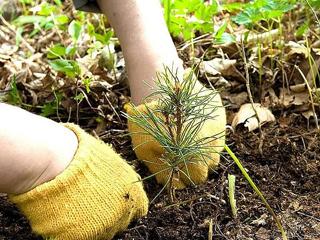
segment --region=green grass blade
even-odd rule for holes
[[[271,207],[268,203],[264,196],[257,186],[255,184],[242,165],[240,161],[232,151],[226,144],[224,147],[227,152],[237,165],[245,178],[256,193],[260,198],[265,205],[267,209],[273,217],[276,224],[278,228],[281,233],[282,237],[283,240],[287,240],[288,239],[285,231],[280,221]]]

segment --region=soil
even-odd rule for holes
[[[231,148],[237,155],[274,210],[284,226],[290,239],[320,239],[320,159],[319,132],[307,128],[306,124],[299,117],[292,120],[290,125],[275,123],[264,126],[262,136],[257,132],[248,132],[244,129],[239,129],[234,133],[228,132],[228,142]],[[272,218],[263,204],[244,179],[236,166],[226,154],[222,159],[219,168],[211,174],[207,183],[199,186],[191,187],[176,192],[178,201],[175,205],[170,205],[167,197],[164,193],[152,203],[147,216],[132,224],[126,231],[119,235],[115,239],[135,240],[180,239],[208,239],[210,221],[212,225],[212,239],[281,239],[280,235]],[[28,222],[15,206],[8,202],[3,194],[0,198],[0,240],[16,239],[35,240],[42,239],[32,234]],[[148,174],[147,170],[134,160],[135,156],[130,147],[128,139],[116,138],[111,141],[121,153],[134,164],[138,165],[139,172],[143,177]],[[234,174],[236,178],[236,196],[238,212],[237,217],[233,219],[228,198],[228,174]],[[161,188],[154,180],[150,180],[144,184],[150,199],[154,198]],[[258,150],[261,145],[262,153]]]

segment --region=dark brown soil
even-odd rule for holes
[[[269,203],[281,220],[287,232],[289,239],[320,239],[320,157],[319,134],[315,131],[306,129],[306,125],[298,119],[294,119],[294,126],[281,126],[277,123],[263,127],[262,155],[259,151],[260,137],[259,132],[249,133],[243,130],[228,134],[228,142],[231,148],[241,160],[250,175],[263,192]],[[280,239],[281,236],[271,216],[245,180],[229,156],[224,157],[219,168],[211,174],[208,182],[204,185],[192,187],[176,192],[179,200],[175,206],[169,206],[167,197],[164,193],[152,203],[148,216],[131,225],[128,230],[115,238],[120,239],[150,240],[167,239],[177,240],[182,239],[208,239],[209,224],[212,220],[213,234],[213,239]],[[31,240],[42,239],[32,234],[27,221],[12,204],[8,203],[5,196],[0,196],[0,240],[19,239]],[[238,211],[237,219],[232,218],[228,197],[228,174],[236,174],[236,196]],[[162,189],[152,180],[145,183],[145,187],[151,200]],[[123,152],[126,158],[134,159],[134,155],[128,146],[128,141],[121,139],[117,143],[126,147]],[[148,174],[146,169],[138,164],[139,171],[142,176]],[[119,152],[123,147],[118,147]]]
[[[23,240],[27,239],[38,240],[43,239],[35,236],[32,232],[27,220],[22,215],[17,208],[7,201],[7,199],[4,194],[0,195],[0,239],[3,240]]]
[[[168,207],[167,199],[164,195],[153,204],[147,217],[141,220],[120,236],[118,239],[208,239],[209,221],[213,221],[213,239],[279,239],[280,235],[275,224],[263,205],[244,179],[237,168],[228,157],[225,158],[217,171],[210,176],[210,180],[204,185],[184,190],[178,193],[179,205]],[[320,239],[320,174],[320,160],[319,153],[320,147],[318,142],[319,134],[301,128],[289,127],[280,128],[277,124],[264,128],[263,155],[258,152],[259,134],[253,133],[229,134],[229,143],[233,151],[239,156],[250,175],[262,191],[274,210],[280,218],[287,231],[289,239]],[[228,202],[227,179],[227,174],[233,174],[237,176],[236,191],[238,217],[233,220]],[[159,189],[152,189],[153,185],[148,188],[151,199]]]

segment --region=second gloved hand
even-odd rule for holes
[[[203,122],[201,128],[198,132],[196,138],[201,139],[211,138],[211,141],[207,141],[206,148],[210,148],[210,152],[205,161],[196,156],[194,157],[192,161],[185,164],[182,163],[180,167],[181,171],[174,172],[174,179],[173,184],[175,188],[180,189],[185,187],[193,183],[196,184],[202,183],[206,181],[208,177],[208,173],[210,169],[214,169],[218,164],[220,160],[220,156],[219,154],[223,149],[225,142],[225,136],[226,114],[219,94],[217,92],[212,99],[210,104],[216,106],[215,111],[205,110],[210,116]],[[168,180],[173,171],[168,168],[169,165],[163,160],[165,157],[165,148],[153,137],[134,121],[130,120],[130,116],[140,115],[139,117],[144,118],[149,110],[155,110],[159,101],[156,99],[152,101],[135,107],[128,105],[126,106],[126,110],[129,117],[128,128],[131,135],[133,146],[138,159],[142,161],[156,177],[157,182],[163,185],[168,184]],[[196,82],[194,86],[194,91],[201,93],[203,87],[201,83]],[[215,91],[207,89],[203,91]]]
[[[148,208],[148,200],[139,176],[130,165],[129,165],[108,145],[86,133],[76,125],[72,124],[65,124],[65,126],[73,131],[76,135],[78,139],[78,148],[70,165],[60,174],[50,181],[44,183],[25,193],[10,196],[11,201],[16,204],[29,220],[33,231],[46,239],[65,240],[111,240],[115,234],[126,229],[130,222],[147,214]]]

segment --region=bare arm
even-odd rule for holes
[[[173,42],[169,33],[163,17],[160,0],[97,0],[103,13],[106,14],[118,37],[123,50],[126,63],[126,68],[128,73],[132,99],[133,103],[139,104],[143,98],[151,93],[150,89],[145,83],[154,87],[154,80],[157,71],[161,71],[164,65],[180,69],[182,74],[182,63],[179,58]]]
[[[30,113],[17,107],[2,103],[0,103],[0,171],[0,192],[15,193],[23,193],[42,183],[52,179],[57,175],[64,170],[71,160],[77,147],[77,139],[73,132],[59,124],[51,120]]]

